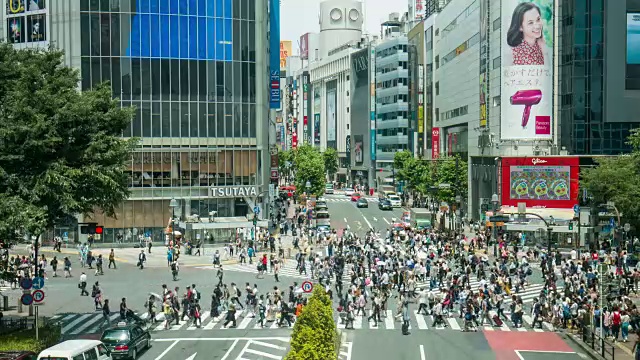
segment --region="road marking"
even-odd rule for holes
[[[221,313],[218,317],[212,318],[210,323],[209,323],[205,326],[204,327],[205,330],[210,330],[214,328],[216,324],[226,316],[226,311],[222,313]]]
[[[251,340],[250,342],[254,344],[259,345],[264,347],[268,347],[273,349],[282,350],[286,350],[286,347],[284,347],[269,343],[265,342]]]
[[[511,331],[511,329],[507,326],[505,322],[503,320],[501,327],[500,327],[502,331]],[[495,311],[492,310],[488,312],[490,316],[492,322],[493,320],[493,318],[498,315],[497,314]]]
[[[275,355],[268,353],[263,352],[256,350],[250,349],[246,348],[243,353],[247,353],[257,355],[261,357],[262,358],[267,358],[277,360],[281,360],[282,358],[281,356]]]
[[[386,329],[390,329],[392,330],[395,328],[394,323],[394,318],[392,310],[386,310],[385,323],[385,325]]]
[[[187,360],[194,360],[197,354],[197,352],[195,353],[186,359]]]
[[[376,222],[378,221],[376,217],[373,217],[373,221]]]
[[[371,230],[373,227],[370,222],[366,219],[367,218],[363,216],[365,215],[362,215],[365,221]]]
[[[154,359],[156,360],[160,360],[174,347],[178,344],[180,340],[174,340],[174,342],[162,352],[159,356]]]
[[[428,329],[428,327],[425,318],[420,314],[419,314],[417,310],[414,311],[416,318],[416,320],[418,325],[418,329],[424,330]]]
[[[382,219],[388,224],[390,224],[390,222],[385,218]]]
[[[341,360],[351,360],[351,356],[353,343],[351,342],[347,342],[343,341],[343,345],[340,347],[346,347],[346,351],[342,351],[342,348],[340,351]],[[341,358],[344,357],[344,359]]]
[[[74,330],[69,333],[73,335],[79,334],[84,331],[88,328],[94,325],[95,325],[96,322],[101,321],[99,322],[104,322],[104,317],[100,316],[97,316],[93,319],[91,319],[87,321],[81,326]]]
[[[449,325],[452,329],[453,330],[461,330],[461,328],[457,321],[453,318],[447,318],[447,321]]]
[[[200,322],[201,324],[210,316],[210,312],[205,312],[201,314]],[[194,324],[188,327],[187,330],[194,330],[198,327],[195,325],[195,321],[194,320]]]
[[[244,310],[237,311],[237,309],[235,314],[236,326],[238,320],[244,312]],[[223,325],[220,329],[223,330],[229,329]]]
[[[95,333],[102,327],[103,323],[104,322],[98,322],[94,323],[94,326],[86,331],[87,334],[91,334]],[[116,314],[112,314],[109,319],[109,324],[118,318],[119,318],[120,315],[118,313]],[[102,317],[99,318],[103,319]]]
[[[356,315],[354,320],[353,323],[353,328],[356,329],[362,329],[363,317],[359,315]]]
[[[95,313],[87,313],[89,314],[84,314],[79,317],[72,322],[63,327],[61,331],[63,334],[67,333],[71,330],[76,326],[84,321],[90,317],[95,315]]]
[[[347,218],[345,216],[344,220],[345,224],[348,224]]]
[[[369,330],[377,330],[381,328],[376,320],[378,319],[369,319],[369,317],[373,316],[373,312],[371,309],[367,310],[369,316],[367,319],[367,321],[369,325]],[[371,325],[372,321],[376,326]]]
[[[420,352],[420,356],[421,360],[426,360],[426,357],[424,347],[425,346],[421,345],[419,346]]]
[[[230,347],[222,358],[221,360],[226,360],[229,356],[239,341],[239,339],[237,339],[232,343],[231,347]]]
[[[245,329],[254,318],[253,317],[245,316],[243,320],[240,323],[237,328],[240,329]]]
[[[220,337],[216,338],[168,338],[154,339],[151,341],[158,342],[163,342],[184,341],[232,341],[239,340],[237,341],[247,340],[247,337]],[[251,340],[259,340],[268,341],[275,340],[279,341],[288,342],[290,338],[276,337],[252,337]]]

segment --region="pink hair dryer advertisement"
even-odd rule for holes
[[[501,12],[502,16],[501,73],[500,136],[501,140],[521,140],[525,141],[542,140],[551,140],[553,136],[553,55],[553,0],[502,0]]]

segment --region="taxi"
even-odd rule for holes
[[[112,359],[137,359],[139,354],[143,351],[151,347],[151,337],[149,331],[143,327],[138,323],[119,322],[118,324],[104,331],[100,339],[102,343],[106,345],[111,354]]]

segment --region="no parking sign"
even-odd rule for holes
[[[301,289],[302,287],[303,292],[308,293],[312,292],[313,288],[313,284],[309,281],[306,281],[301,284]]]

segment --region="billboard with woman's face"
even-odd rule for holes
[[[553,114],[552,110],[553,98],[553,18],[554,0],[503,0],[501,11],[502,26],[501,53],[502,70],[501,77],[501,140],[547,140],[552,138]]]

